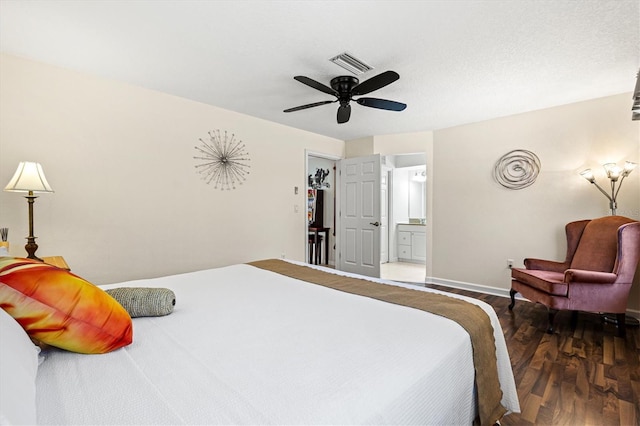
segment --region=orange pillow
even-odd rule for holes
[[[65,270],[34,260],[9,257],[0,257],[0,307],[10,314],[23,327],[30,337],[52,346],[75,352],[92,354],[109,352],[132,343],[133,334],[131,318],[123,307],[103,290],[83,279]]]

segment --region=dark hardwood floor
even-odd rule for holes
[[[640,426],[640,328],[627,326],[626,338],[617,337],[615,325],[603,321],[598,314],[579,313],[577,324],[574,330],[570,325],[571,313],[562,311],[557,314],[554,334],[546,334],[547,310],[543,305],[517,300],[513,312],[508,309],[510,299],[428,284],[427,287],[478,298],[493,306],[500,320],[508,348],[514,373],[522,413],[509,414],[501,420],[501,425],[609,425]]]

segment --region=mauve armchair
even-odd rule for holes
[[[640,257],[640,222],[621,216],[608,216],[596,219],[572,222],[566,225],[567,254],[564,262],[535,259],[524,259],[525,269],[517,268],[512,269],[511,303],[508,309],[513,310],[515,303],[515,294],[519,293],[528,300],[542,304],[549,309],[548,334],[553,332],[554,318],[557,310],[572,310],[574,316],[579,311],[616,314],[619,335],[625,336],[625,315],[628,298]]]

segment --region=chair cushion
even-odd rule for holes
[[[531,287],[535,288],[546,293],[559,296],[567,296],[568,292],[568,285],[563,282],[564,278],[564,273],[541,270],[530,270],[515,268],[512,271],[512,278]]]
[[[592,220],[586,225],[571,263],[570,269],[574,269],[605,272],[612,272],[616,261],[618,246],[618,228],[626,223],[632,222],[634,220],[620,216],[608,216],[601,218]]]

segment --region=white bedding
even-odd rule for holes
[[[103,288],[126,287],[167,287],[176,293],[176,308],[170,316],[134,319],[134,342],[129,346],[105,355],[83,355],[54,350],[46,353],[37,375],[37,415],[39,424],[471,424],[475,415],[474,374],[470,337],[457,323],[425,312],[325,288],[246,265],[233,266],[160,278],[108,285]],[[499,375],[503,392],[503,405],[510,411],[519,412],[518,398],[504,338],[493,308],[481,301],[455,296],[478,304],[490,315],[495,332]]]

